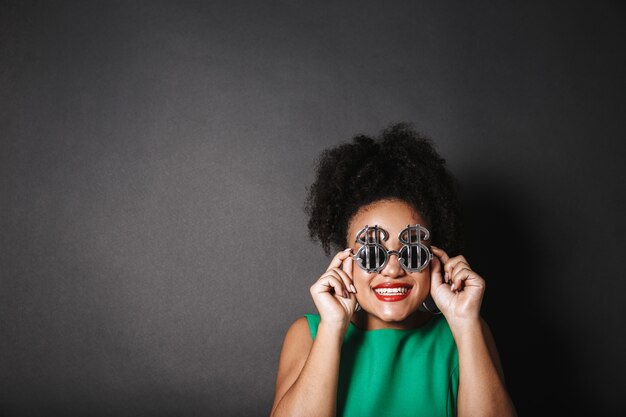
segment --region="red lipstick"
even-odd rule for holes
[[[385,282],[377,285],[372,288],[377,298],[382,301],[389,302],[395,302],[403,300],[408,297],[411,291],[412,286],[408,284],[402,283]],[[380,290],[377,292],[376,290]]]

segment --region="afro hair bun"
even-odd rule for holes
[[[362,134],[353,137],[352,141],[323,151],[317,161],[314,182],[309,188],[305,207],[310,237],[320,242],[326,254],[330,254],[331,248],[338,250],[347,247],[347,232],[350,220],[360,208],[376,201],[390,199],[398,199],[406,202],[414,208],[429,222],[433,244],[443,248],[451,254],[460,252],[461,224],[459,212],[458,183],[447,168],[445,160],[437,153],[431,140],[415,131],[409,123],[398,123],[390,126],[377,137],[373,138]]]

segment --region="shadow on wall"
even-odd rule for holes
[[[472,266],[487,282],[487,289],[481,312],[493,332],[503,364],[508,389],[519,415],[592,415],[591,398],[581,375],[575,367],[574,335],[567,334],[558,325],[551,314],[558,306],[550,290],[564,284],[565,277],[559,275],[552,248],[547,243],[567,238],[564,225],[548,223],[554,221],[554,215],[547,213],[535,197],[516,184],[492,174],[481,173],[469,176],[464,182],[462,195],[465,220],[465,255]]]

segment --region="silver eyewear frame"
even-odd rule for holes
[[[432,254],[427,246],[422,243],[423,240],[428,240],[430,236],[430,232],[424,227],[418,224],[414,226],[409,225],[399,233],[398,238],[403,245],[400,250],[387,250],[381,243],[381,241],[387,241],[389,236],[388,232],[377,225],[371,227],[367,225],[357,232],[355,242],[363,245],[351,259],[354,259],[359,267],[369,273],[379,272],[384,269],[391,255],[396,255],[402,268],[409,273],[414,272],[419,272],[426,268],[432,259]]]

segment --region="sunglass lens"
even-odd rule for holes
[[[400,254],[400,261],[408,270],[413,271],[419,271],[425,267],[428,261],[429,257],[427,252],[421,246],[415,245],[408,246],[403,246],[399,252]]]
[[[375,272],[380,270],[381,266],[385,264],[386,259],[387,255],[385,249],[379,245],[365,245],[360,248],[357,252],[356,257],[358,263],[361,268],[369,272]]]

